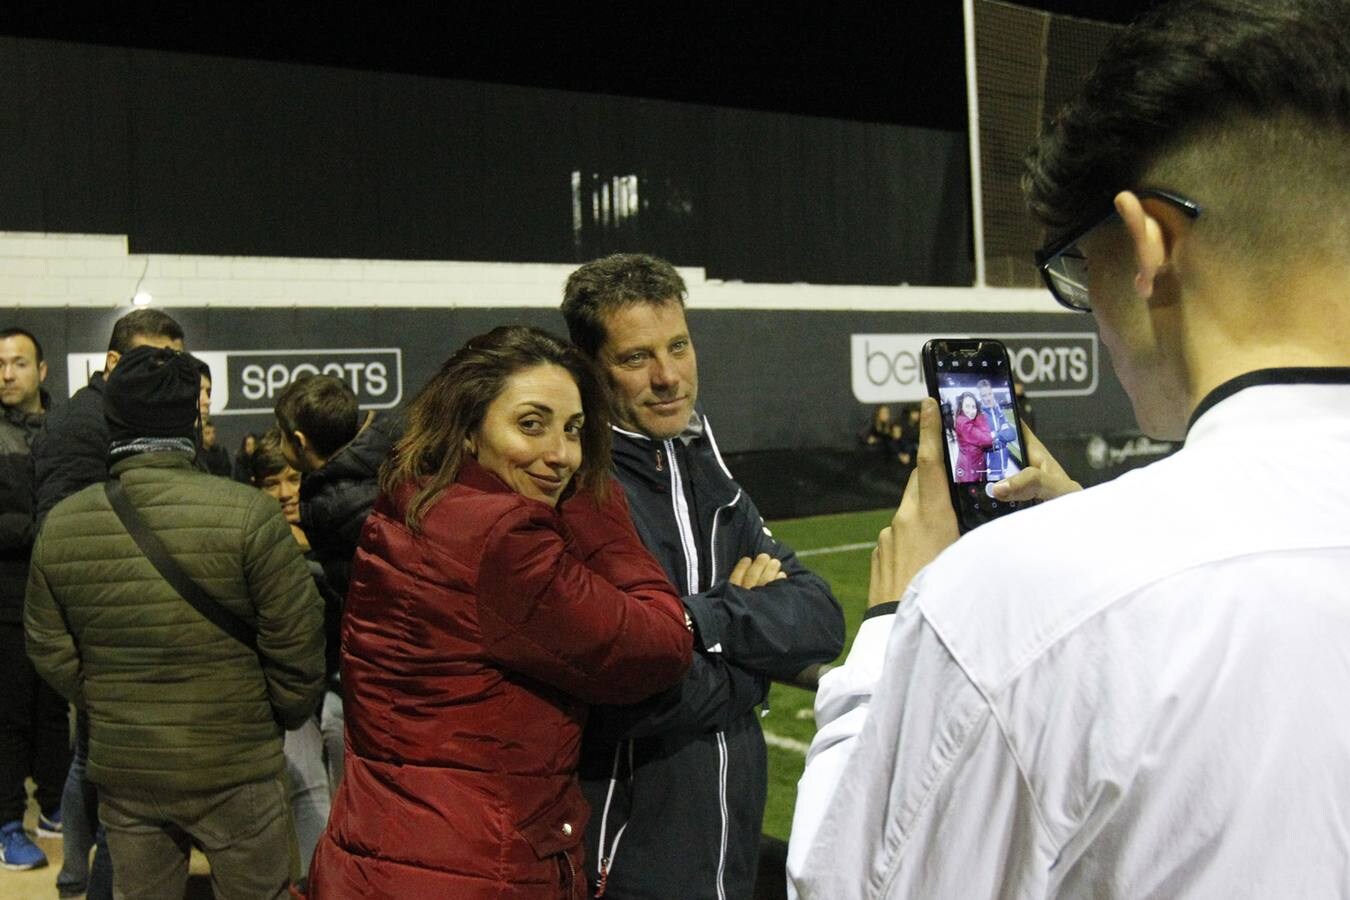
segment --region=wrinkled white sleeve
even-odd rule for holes
[[[1044,897],[1047,873],[1055,857],[1021,773],[990,707],[924,617],[917,595],[922,574],[903,599],[897,614],[865,621],[845,664],[822,678],[816,704],[818,728],[799,787],[788,856],[789,896],[802,900],[837,900],[915,897]]]

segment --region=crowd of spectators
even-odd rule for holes
[[[12,659],[30,667],[29,684],[46,692],[47,747],[11,757],[40,764],[16,770],[4,863],[17,869],[46,863],[23,829],[24,777],[34,777],[43,828],[64,838],[58,890],[67,896],[179,896],[192,846],[206,854],[216,897],[391,896],[494,897],[511,888],[549,895],[746,896],[753,889],[766,793],[765,746],[756,711],[773,679],[806,684],[843,646],[843,615],[829,588],[768,533],[752,502],[728,475],[698,399],[698,366],[683,310],[686,289],[674,267],[654,257],[622,254],[582,266],[568,283],[563,313],[576,344],[531,328],[504,327],[469,341],[399,414],[364,413],[344,381],[326,374],[299,378],[277,395],[274,428],[247,441],[230,467],[209,419],[210,370],[187,351],[184,331],[163,312],[139,309],[116,322],[103,369],[51,416],[29,401],[44,373],[37,338],[19,332],[4,338],[34,370],[6,416],[28,427],[14,443],[16,490],[32,503],[17,519]],[[74,763],[67,739],[67,700],[77,713]]]

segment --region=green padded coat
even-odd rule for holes
[[[259,490],[197,471],[186,452],[152,452],[130,457],[112,466],[133,505],[185,572],[216,600],[256,629],[257,655],[204,618],[168,585],[137,547],[109,504],[102,484],[90,486],[59,503],[47,517],[34,548],[24,607],[28,652],[41,676],[90,716],[89,779],[99,785],[213,791],[273,776],[283,769],[282,732],[312,714],[322,691],[324,664],[322,601],[277,502]]]

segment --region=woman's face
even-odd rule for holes
[[[278,500],[288,524],[296,525],[300,524],[299,499],[299,491],[301,479],[300,473],[288,465],[280,471],[264,478],[260,487],[264,492]]]
[[[468,442],[468,450],[480,463],[518,493],[555,506],[582,461],[581,434],[584,417],[579,390],[570,373],[554,364],[541,364],[516,372],[507,378],[501,391],[488,406],[482,423]]]
[[[961,406],[963,414],[968,418],[973,419],[978,412],[978,406],[975,400],[972,396],[967,395],[963,398]]]

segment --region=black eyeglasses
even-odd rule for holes
[[[1091,231],[1117,217],[1113,203],[1109,210],[1099,216],[1086,220],[1087,224],[1072,231],[1046,247],[1035,252],[1036,263],[1046,285],[1056,300],[1065,307],[1078,312],[1090,312],[1092,308],[1089,295],[1087,261],[1078,244]],[[1174,204],[1191,219],[1197,218],[1202,212],[1200,205],[1179,195],[1164,190],[1142,189],[1134,192],[1139,198],[1156,198]]]

